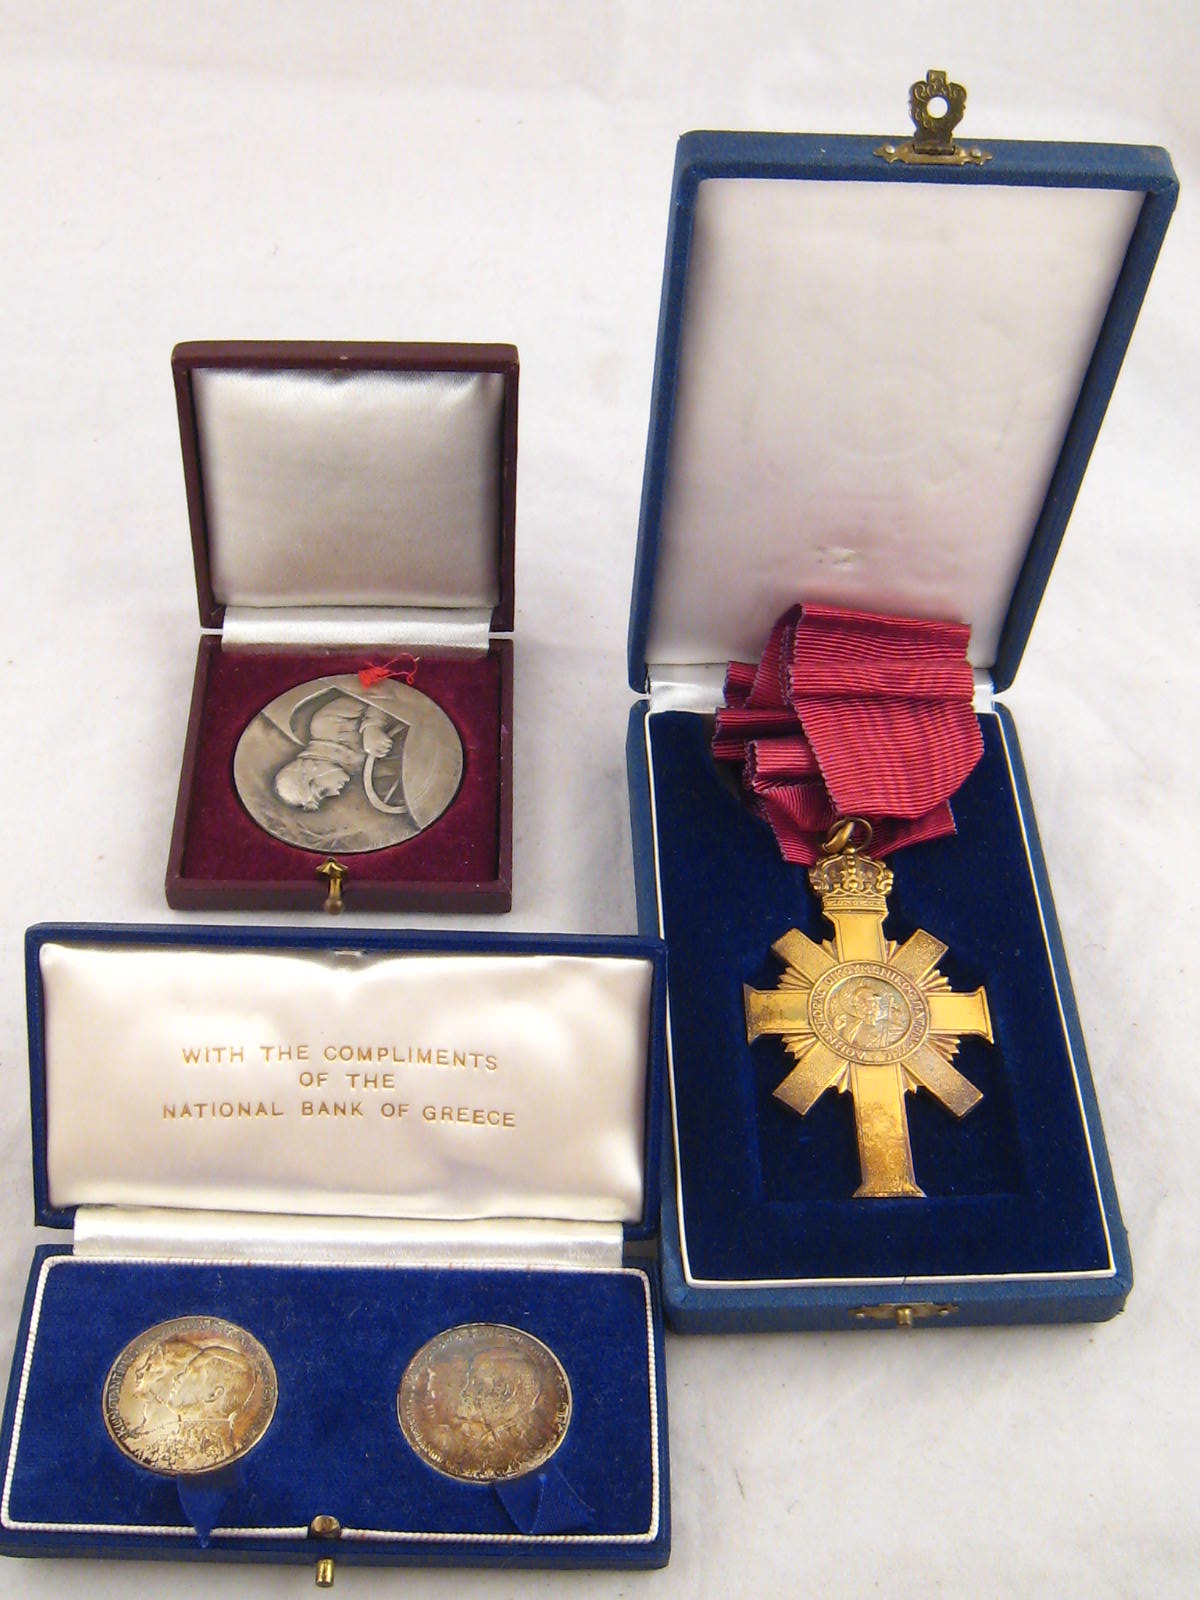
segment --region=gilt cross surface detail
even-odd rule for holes
[[[778,988],[766,992],[744,986],[748,1041],[777,1035],[797,1063],[773,1094],[802,1117],[828,1089],[852,1095],[862,1178],[855,1197],[923,1196],[914,1174],[904,1095],[923,1087],[956,1117],[962,1118],[983,1098],[980,1092],[952,1063],[963,1034],[994,1038],[985,991],[957,993],[936,968],[948,947],[923,930],[897,945],[883,933],[892,874],[880,863],[850,847],[815,867],[810,874],[835,937],[820,945],[793,928],[771,947],[785,967]]]

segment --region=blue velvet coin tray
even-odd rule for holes
[[[657,1233],[665,1039],[665,955],[657,941],[614,937],[453,934],[239,927],[42,926],[29,930],[26,948],[35,1203],[40,1224],[77,1230],[75,1250],[44,1246],[35,1253],[14,1355],[0,1445],[0,1553],[379,1563],[618,1567],[662,1566],[669,1556],[669,1490],[661,1311],[656,1276],[622,1259]],[[308,954],[353,972],[355,956],[393,958],[411,973],[411,958],[479,958],[475,1014],[485,1016],[486,958],[531,958],[537,989],[505,989],[497,1002],[532,1048],[567,993],[588,1018],[601,966],[636,966],[646,974],[637,1011],[613,1016],[611,1032],[632,1044],[631,1080],[644,1085],[644,1186],[626,1219],[473,1215],[456,1186],[434,1213],[405,1212],[406,1164],[396,1167],[393,1209],[365,1217],[205,1212],[185,1188],[168,1208],[108,1197],[66,1205],[55,1197],[49,1118],[63,1058],[51,1049],[56,1006],[69,1005],[47,977],[46,948],[52,956],[78,949],[120,962],[150,953],[169,962],[162,983],[177,999],[196,952],[299,957],[299,982],[306,983]],[[195,1314],[229,1319],[266,1347],[278,1374],[278,1408],[265,1436],[233,1470],[189,1482],[153,1474],[129,1461],[109,1438],[100,1406],[106,1374],[130,1339],[161,1322]],[[494,1486],[457,1482],[423,1463],[405,1441],[396,1415],[397,1390],[407,1363],[430,1338],[460,1323],[503,1323],[539,1338],[563,1364],[572,1393],[571,1421],[560,1449],[536,1471]],[[122,968],[118,980],[134,1037],[159,1002]],[[309,1537],[313,1517],[335,1517],[344,1530],[334,1544]],[[268,1032],[280,1024],[263,989],[246,1002]],[[96,1031],[95,1007],[85,1005],[80,1026]],[[559,1000],[535,1003],[548,986]]]
[[[774,988],[780,969],[770,945],[793,926],[819,942],[831,934],[803,870],[782,863],[772,835],[710,755],[711,719],[682,712],[635,715],[631,728],[631,790],[653,795],[653,810],[634,808],[643,916],[662,919],[671,952],[671,1052],[679,1211],[669,1177],[664,1206],[664,1291],[669,1315],[682,1327],[843,1325],[870,1306],[935,1302],[956,1320],[1058,1320],[1103,1317],[1120,1309],[1130,1285],[1129,1260],[1086,1060],[1027,801],[1012,722],[1001,712],[983,717],[985,756],[955,800],[958,835],[898,853],[886,935],[899,941],[921,927],[949,946],[940,968],[957,991],[986,987],[996,1042],[964,1038],[955,1063],[985,1097],[961,1122],[923,1093],[906,1097],[915,1169],[925,1200],[856,1200],[858,1162],[850,1097],[827,1092],[802,1119],[772,1097],[792,1064],[777,1038],[747,1043],[742,987]]]
[[[27,1553],[197,1555],[203,1546],[183,1515],[175,1482],[126,1460],[107,1435],[99,1402],[108,1368],[124,1345],[145,1328],[181,1314],[213,1314],[250,1330],[269,1351],[279,1378],[279,1406],[265,1437],[242,1461],[207,1548],[216,1554],[308,1561],[323,1553],[305,1535],[314,1516],[335,1515],[345,1531],[329,1550],[340,1561],[420,1560],[525,1564],[655,1565],[667,1556],[666,1437],[653,1289],[646,1273],[632,1269],[586,1272],[221,1265],[98,1260],[43,1250],[34,1265],[5,1420],[2,1541]],[[570,1509],[539,1518],[516,1505],[517,1521],[496,1488],[453,1481],[424,1464],[408,1446],[397,1421],[396,1393],[407,1362],[424,1342],[450,1325],[480,1319],[527,1330],[554,1350],[572,1385],[572,1417],[563,1443],[538,1476],[552,1474]]]

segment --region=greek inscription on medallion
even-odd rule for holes
[[[463,772],[463,746],[453,723],[436,701],[408,684],[389,678],[365,688],[355,674],[313,679],[287,690],[264,706],[242,732],[234,755],[234,780],[238,795],[254,820],[270,835],[298,848],[329,854],[364,853],[394,846],[426,829],[446,811],[458,792]]]
[[[398,1418],[406,1440],[419,1457],[436,1470],[457,1480],[486,1483],[510,1479],[538,1468],[556,1452],[567,1433],[572,1405],[570,1386],[564,1369],[550,1350],[536,1338],[513,1327],[494,1323],[468,1323],[443,1331],[425,1344],[407,1364],[397,1395]]]
[[[277,1377],[270,1356],[256,1338],[235,1324],[215,1317],[187,1316],[156,1325],[137,1336],[119,1354],[107,1376],[103,1393],[103,1416],[111,1438],[126,1456],[149,1470],[174,1476],[200,1474],[220,1468],[246,1455],[264,1436],[274,1415],[277,1397]]]
[[[928,1007],[918,987],[883,964],[863,961],[843,964],[818,981],[811,992],[810,1009],[812,1028],[818,1037],[845,1058],[863,1063],[897,1061],[915,1049],[928,1031]]]

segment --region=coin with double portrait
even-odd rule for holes
[[[200,1475],[228,1465],[247,1455],[263,1438],[275,1413],[278,1380],[270,1357],[259,1341],[240,1326],[220,1318],[196,1315],[178,1318],[150,1327],[131,1340],[116,1358],[105,1380],[102,1403],[105,1425],[113,1441],[128,1458],[151,1471],[176,1476]]]
[[[550,1349],[534,1336],[504,1324],[479,1322],[457,1325],[438,1334],[420,1348],[405,1367],[396,1402],[400,1426],[409,1445],[427,1465],[460,1482],[490,1483],[514,1478],[540,1467],[558,1450],[566,1435],[572,1411],[571,1388],[564,1368]]]

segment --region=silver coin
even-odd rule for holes
[[[504,1324],[468,1323],[445,1330],[423,1345],[406,1367],[397,1396],[398,1419],[408,1444],[428,1465],[447,1476],[464,1481],[490,1483],[526,1474],[546,1462],[563,1443],[573,1409],[570,1385],[562,1365],[548,1347],[529,1334]]]
[[[426,694],[392,678],[365,688],[355,674],[307,680],[277,696],[259,711],[241,734],[234,756],[234,781],[239,797],[254,820],[270,835],[299,848],[328,854],[361,853],[392,847],[423,831],[447,810],[459,790],[463,769],[463,745],[451,718]]]
[[[172,1475],[197,1475],[217,1469],[243,1457],[263,1438],[274,1416],[278,1384],[273,1363],[261,1343],[240,1326],[217,1317],[187,1316],[159,1324],[138,1335],[119,1354],[107,1376],[103,1394],[103,1415],[109,1435],[126,1456],[151,1471]]]

